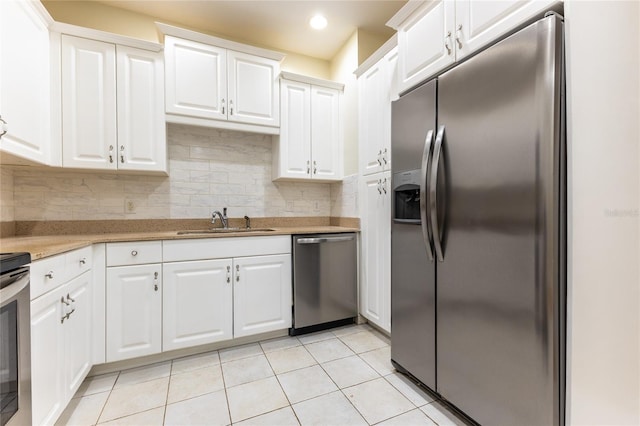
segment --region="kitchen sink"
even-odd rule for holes
[[[218,228],[202,230],[192,230],[178,231],[176,235],[189,235],[204,234],[237,233],[263,232],[270,232],[275,231],[275,229],[269,228],[245,228],[231,227],[229,228]]]

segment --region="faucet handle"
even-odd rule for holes
[[[227,207],[224,207],[223,210],[223,215],[226,219],[227,215]]]

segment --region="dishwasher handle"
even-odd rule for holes
[[[295,241],[299,244],[316,244],[330,242],[338,242],[351,241],[356,238],[353,236],[347,236],[343,237],[330,237],[308,238],[300,238]]]

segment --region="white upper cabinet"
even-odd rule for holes
[[[167,171],[166,125],[163,117],[164,81],[163,58],[162,52],[155,52],[124,46],[117,46],[117,73],[118,161],[118,169],[123,170],[152,171]]]
[[[340,117],[340,99],[343,86],[342,84],[287,73],[282,73],[288,78],[281,80],[280,90],[281,94],[281,122],[280,137],[274,138],[273,167],[273,180],[310,179],[328,181],[337,181],[342,179],[343,171],[343,150]]]
[[[165,35],[166,97],[166,121],[176,123],[254,132],[269,134],[278,134],[280,108],[279,84],[280,62],[285,56],[277,52],[250,46],[163,24],[156,24]]]
[[[63,35],[61,47],[62,63],[63,167],[71,167],[109,169],[117,169],[116,89],[116,50],[113,44],[82,38]]]
[[[169,113],[210,119],[226,120],[226,90],[227,84],[226,49],[169,36],[165,36],[166,78],[166,112]]]
[[[61,38],[62,114],[62,166],[69,168],[163,172],[167,170],[166,134],[164,116],[164,70],[162,53],[95,40],[63,34]]]
[[[0,116],[5,123],[0,122],[0,133],[7,131],[0,138],[0,149],[3,163],[19,164],[23,162],[31,162],[50,164],[51,124],[51,100],[50,43],[48,27],[52,20],[44,8],[40,3],[23,1],[3,0],[0,4]]]
[[[559,0],[510,0],[488,1],[466,0],[437,0],[433,1],[410,1],[386,24],[398,30],[399,57],[398,61],[399,91],[404,92],[459,60],[498,39],[535,16],[539,15],[559,4]]]
[[[364,64],[365,69],[358,72],[359,110],[359,147],[360,171],[363,176],[384,171],[391,169],[391,102],[397,97],[396,74],[397,48],[394,47],[374,63],[368,67]]]
[[[228,120],[245,123],[267,126],[279,126],[279,93],[278,88],[279,64],[275,61],[257,56],[230,50],[227,54],[228,68]]]

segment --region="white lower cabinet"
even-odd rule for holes
[[[158,353],[161,351],[162,323],[162,264],[146,264],[129,266],[107,267],[106,315],[107,319],[106,328],[106,361],[109,362]]]
[[[361,287],[360,292],[361,314],[370,321],[384,330],[390,332],[391,319],[390,304],[391,300],[390,281],[390,266],[391,262],[390,251],[391,189],[390,171],[364,177],[360,192],[362,201],[361,208],[362,261]]]
[[[92,365],[92,317],[91,272],[87,271],[55,289],[31,301],[32,405],[32,423],[38,425],[54,423],[87,375]]]
[[[234,328],[234,337],[241,337],[271,331],[290,328],[292,320],[291,304],[292,300],[291,269],[291,255],[259,256],[233,259],[234,281]]]
[[[231,339],[233,335],[232,313],[233,303],[232,260],[227,258],[220,260],[211,260],[165,263],[163,267],[164,286],[163,291],[163,351],[177,349]]]

